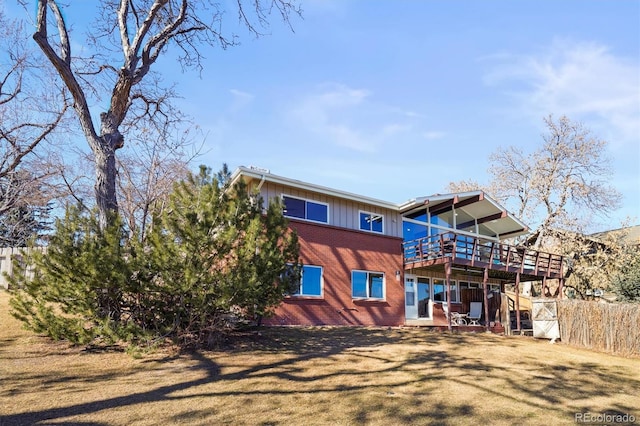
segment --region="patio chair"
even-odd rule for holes
[[[482,302],[470,302],[470,311],[467,317],[470,321],[470,325],[480,325],[479,321],[482,315],[482,306],[483,306]]]
[[[457,312],[449,312],[448,302],[442,302],[442,308],[445,315],[445,317],[448,321],[450,315],[451,317],[451,324],[454,326],[466,325],[467,323],[465,318],[466,316],[465,314],[461,314]]]

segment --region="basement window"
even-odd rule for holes
[[[385,296],[385,278],[384,273],[376,272],[353,270],[352,273],[352,297],[355,299],[370,299],[383,300]]]
[[[301,278],[296,292],[292,293],[293,296],[322,297],[322,285],[323,269],[321,266],[307,265],[303,265],[302,270]]]

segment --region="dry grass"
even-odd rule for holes
[[[122,352],[90,352],[25,333],[7,313],[7,293],[0,291],[0,425],[50,424],[119,425],[194,424],[271,425],[433,424],[450,425],[480,424],[574,424],[574,413],[629,413],[640,419],[640,360],[617,357],[521,337],[510,338],[484,334],[452,334],[431,332],[424,329],[372,329],[366,328],[306,329],[269,329],[234,342],[228,350],[176,354],[162,353],[135,359]]]

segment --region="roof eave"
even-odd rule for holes
[[[343,191],[330,188],[276,175],[260,170],[256,170],[242,166],[240,166],[233,173],[231,179],[232,183],[242,176],[250,177],[256,179],[274,183],[299,189],[318,193],[333,197],[351,200],[357,202],[370,205],[374,205],[383,208],[398,211],[399,207],[398,204]]]

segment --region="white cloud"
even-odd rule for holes
[[[232,102],[230,106],[230,112],[236,112],[242,109],[248,105],[254,100],[255,96],[247,92],[242,91],[237,89],[230,89],[229,91],[232,96]]]
[[[582,121],[589,127],[595,130],[603,130],[610,134],[612,144],[637,143],[640,132],[640,78],[638,57],[628,58],[614,55],[606,46],[596,43],[578,43],[565,40],[556,40],[542,53],[517,56],[511,55],[493,56],[494,67],[485,77],[485,84],[501,88],[511,94],[520,104],[523,112],[531,115],[536,120],[551,113],[557,116],[566,115],[572,119]]]
[[[361,125],[362,119],[366,121],[373,108],[368,99],[371,93],[366,90],[352,88],[339,84],[325,84],[315,92],[305,97],[292,106],[291,113],[300,127],[305,130],[310,130],[323,139],[325,143],[347,148],[361,152],[375,152],[379,139],[372,134],[370,125]],[[379,124],[375,124],[378,129]]]
[[[428,140],[434,140],[441,139],[447,135],[443,132],[439,131],[429,131],[422,134],[423,137]]]
[[[333,108],[341,108],[360,105],[370,94],[368,91],[361,89],[353,89],[343,85],[329,85],[325,87],[323,92],[318,94],[313,97],[317,101],[318,105],[324,108],[328,107]]]
[[[409,124],[405,123],[390,123],[382,126],[381,132],[384,137],[392,137],[401,135],[403,133],[411,131],[413,126]]]

